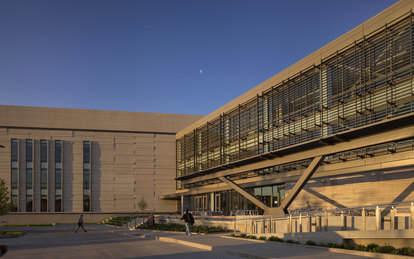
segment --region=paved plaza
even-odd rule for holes
[[[87,258],[192,258],[236,258],[229,256],[215,253],[183,245],[140,238],[129,231],[120,230],[112,227],[101,225],[86,225],[87,233],[82,232],[74,233],[74,226],[39,227],[17,228],[26,232],[26,235],[18,238],[9,238],[1,239],[1,244],[8,244],[8,251],[3,258]]]
[[[111,258],[213,258],[217,259],[222,258],[314,258],[322,259],[327,258],[367,258],[360,256],[332,252],[325,249],[319,249],[282,243],[261,243],[238,239],[224,238],[222,234],[194,235],[188,237],[181,233],[154,232],[139,230],[130,231],[103,225],[86,225],[87,233],[82,232],[74,233],[75,226],[65,225],[50,227],[19,227],[7,228],[7,230],[22,230],[27,234],[18,238],[3,238],[0,243],[8,245],[9,249],[4,258]]]

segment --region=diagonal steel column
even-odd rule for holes
[[[265,211],[269,209],[269,207],[262,202],[253,195],[249,193],[242,188],[238,185],[232,181],[226,178],[227,177],[220,176],[219,179],[224,182],[236,191],[246,198],[259,207]]]
[[[264,210],[264,215],[273,215],[288,214],[287,210],[290,205],[312,176],[314,174],[325,157],[325,155],[315,157],[305,171],[301,176],[294,186],[288,193],[288,197],[285,198],[279,207],[269,207],[263,203],[257,198],[246,191],[241,187],[232,181],[223,176],[219,176],[218,178],[234,189],[236,191],[256,205]]]
[[[288,193],[288,197],[284,199],[279,208],[280,209],[286,214],[288,214],[287,208],[288,208],[311,177],[318,168],[321,163],[324,159],[326,155],[321,155],[323,156],[318,156],[313,159],[311,163],[306,169],[294,186]]]

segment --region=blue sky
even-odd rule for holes
[[[193,114],[206,115],[276,74],[395,3],[396,0],[242,0],[33,0],[0,0],[0,104],[51,107]]]

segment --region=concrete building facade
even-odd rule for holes
[[[53,212],[57,213],[86,212],[96,213],[127,212],[140,211],[136,204],[143,198],[148,205],[146,211],[155,212],[177,212],[177,201],[159,200],[158,196],[175,191],[175,133],[202,116],[190,115],[88,110],[9,106],[0,106],[0,143],[6,148],[0,149],[0,178],[5,180],[10,191],[13,204],[13,211],[20,213],[48,213]]]
[[[226,215],[248,211],[262,210],[265,214],[282,214],[290,211],[312,209],[332,209],[404,201],[413,201],[414,153],[413,149],[414,127],[413,45],[414,41],[413,13],[414,1],[402,0],[278,74],[193,124],[177,133],[177,191],[164,198],[180,197],[183,205],[195,211],[222,211]]]

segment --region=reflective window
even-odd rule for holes
[[[26,211],[29,212],[33,211],[33,177],[32,170],[31,168],[27,168],[26,171]]]
[[[33,140],[26,140],[26,211],[28,212],[32,212],[33,210],[33,169],[32,171],[33,165]]]
[[[48,168],[47,164],[48,156],[48,145],[47,140],[41,140],[41,173],[40,177],[41,191],[41,211],[44,212],[48,211],[48,188],[47,184],[48,180]]]
[[[17,162],[18,160],[18,140],[16,139],[12,139],[11,146],[11,161],[13,162]]]
[[[31,140],[26,140],[26,161],[28,162],[32,162],[33,156],[33,141]]]
[[[91,211],[91,158],[91,142],[87,141],[84,141],[83,144],[83,211]]]
[[[241,215],[262,214],[263,210],[261,209],[246,198],[234,190],[218,192],[214,193],[215,200],[210,201],[208,199],[207,203],[213,202],[211,206],[201,206],[202,198],[206,197],[207,199],[213,195],[206,194],[194,196],[191,196],[191,211],[210,210],[221,211],[225,215]],[[266,186],[250,188],[246,188],[245,191],[256,197],[269,207],[276,207],[280,206],[280,202],[284,200],[285,196],[285,184],[277,184],[279,185]]]
[[[41,140],[41,162],[47,162],[47,141],[45,140]]]
[[[86,163],[90,163],[90,142],[86,142],[86,140],[83,144],[83,158],[84,164]]]
[[[16,212],[18,211],[18,140],[16,139],[12,139],[11,142],[11,202],[12,206],[11,211]]]
[[[62,162],[62,141],[58,140],[56,141],[55,142],[55,161],[58,162]]]
[[[62,183],[63,181],[62,176],[63,178],[62,171],[62,162],[63,156],[62,141],[60,140],[56,140],[55,143],[55,211],[57,212],[61,212],[62,210]]]

